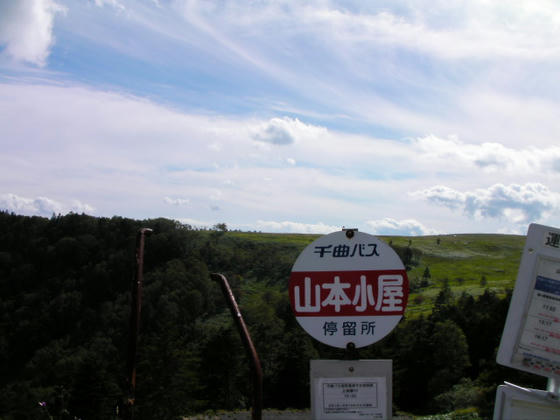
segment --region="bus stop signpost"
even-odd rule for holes
[[[304,249],[295,262],[291,273],[289,289],[292,310],[301,327],[317,340],[332,347],[345,348],[349,359],[357,359],[355,349],[367,346],[380,340],[394,329],[403,316],[408,298],[408,280],[406,270],[400,258],[392,248],[374,236],[359,232],[355,229],[344,229],[319,238]],[[392,408],[392,360],[312,360],[310,369],[312,419],[320,420],[390,419]]]

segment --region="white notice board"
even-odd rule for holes
[[[506,366],[551,378],[560,379],[560,229],[534,224],[530,224],[520,266],[497,357],[497,362]]]

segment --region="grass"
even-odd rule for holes
[[[272,233],[250,232],[231,231],[228,234],[234,237],[242,239],[250,240],[254,242],[265,243],[274,243],[286,245],[292,245],[300,247],[302,250],[321,235],[313,234],[303,234],[281,233]]]
[[[491,289],[501,296],[505,295],[506,291],[514,286],[526,237],[517,235],[462,234],[460,235],[450,235],[415,237],[396,237],[382,238],[387,241],[392,241],[393,245],[408,246],[410,240],[410,246],[422,253],[417,265],[408,272],[409,282],[422,278],[424,271],[428,266],[431,275],[429,287],[421,289],[409,296],[409,303],[406,314],[412,316],[430,312],[435,298],[446,281],[456,296],[464,292],[474,296],[484,293],[484,289]]]
[[[410,294],[406,314],[412,317],[430,312],[435,298],[446,280],[456,296],[464,292],[477,296],[483,293],[485,289],[491,289],[501,296],[505,295],[506,291],[513,288],[517,274],[526,236],[493,234],[458,234],[456,235],[442,235],[411,237],[401,236],[379,236],[382,240],[395,246],[404,247],[408,246],[421,252],[420,258],[408,273],[409,282],[422,278],[425,268],[428,267],[431,275],[429,286]],[[285,245],[292,245],[302,250],[321,235],[245,232],[227,232],[231,236],[260,243],[273,243]]]

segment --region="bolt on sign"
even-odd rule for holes
[[[356,348],[364,347],[380,340],[394,329],[403,316],[408,301],[408,279],[404,265],[394,250],[384,242],[374,236],[353,230],[345,230],[320,237],[304,249],[295,262],[291,273],[289,291],[292,310],[302,328],[317,340],[333,347],[346,348],[349,343],[353,343]]]

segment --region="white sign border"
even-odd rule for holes
[[[292,268],[291,272],[306,271],[344,271],[367,270],[377,271],[386,270],[403,270],[406,277],[406,304],[403,309],[406,310],[410,289],[408,274],[402,261],[394,249],[387,243],[378,237],[364,232],[360,232],[356,229],[351,229],[350,237],[346,229],[341,231],[337,231],[321,236],[307,246],[299,255]],[[311,317],[295,316],[298,323],[312,338],[328,346],[339,348],[347,348],[349,343],[354,344],[355,348],[362,348],[380,341],[395,329],[404,316],[404,310],[402,315],[380,315],[359,317],[364,321],[385,321],[388,326],[376,325],[377,330],[382,333],[375,335],[375,339],[371,340],[369,336],[363,336],[337,340],[320,334],[321,328],[316,327],[317,321],[322,317]],[[376,265],[372,265],[368,258],[332,258],[324,260],[317,260],[315,248],[330,244],[334,238],[342,243],[355,245],[357,241],[364,240],[372,241],[387,254],[383,258],[376,260]],[[330,316],[328,320],[349,321],[354,321],[356,317],[350,316],[344,316],[338,317]],[[308,263],[314,260],[313,264]]]

